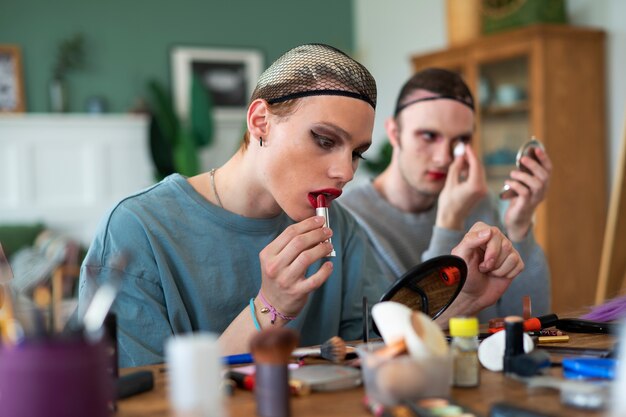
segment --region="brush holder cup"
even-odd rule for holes
[[[427,397],[449,397],[452,378],[452,362],[449,355],[431,357],[419,360],[405,354],[392,358],[383,358],[376,354],[377,350],[383,347],[384,343],[370,343],[357,346],[357,352],[361,361],[361,368],[367,399],[370,404],[379,404],[385,406],[393,406],[405,401],[411,401]]]
[[[16,417],[50,417],[54,416],[73,417],[110,417],[114,397],[113,380],[109,367],[110,361],[106,343],[90,344],[80,338],[68,339],[29,340],[14,346],[1,346],[0,351],[0,401],[1,415]]]

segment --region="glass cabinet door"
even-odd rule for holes
[[[478,106],[480,114],[479,136],[482,157],[490,190],[498,195],[510,173],[515,167],[516,155],[518,150],[532,135],[530,128],[529,71],[528,56],[521,56],[508,59],[480,64],[478,70],[478,81],[476,85],[476,91]]]

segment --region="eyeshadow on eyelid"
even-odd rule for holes
[[[335,136],[339,138],[343,138],[347,136],[349,136],[347,132],[337,126],[331,125],[318,125],[313,128],[313,130],[323,135],[331,135]]]

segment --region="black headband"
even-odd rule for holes
[[[342,90],[328,89],[321,89],[319,90],[312,90],[304,91],[288,94],[278,98],[268,99],[267,101],[269,104],[273,104],[299,98],[313,96],[328,95],[332,95],[349,97],[362,100],[368,103],[371,107],[375,109],[376,105],[370,98],[362,94],[357,93],[349,91]]]
[[[435,96],[425,97],[416,99],[397,106],[394,112],[394,117],[396,117],[402,110],[411,105],[420,102],[424,101],[428,101],[442,99],[448,99],[456,101],[468,107],[474,112],[473,104],[469,103],[461,98],[456,96],[442,95],[437,95]]]

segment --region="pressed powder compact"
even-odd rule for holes
[[[530,141],[523,144],[518,151],[516,157],[516,162],[515,162],[517,169],[527,173],[532,174],[521,162],[522,157],[527,156],[539,162],[538,158],[536,154],[535,150],[539,148],[545,151],[543,144],[533,136]],[[509,199],[515,197],[517,194],[510,186],[505,184],[502,189],[499,195],[500,199]]]

